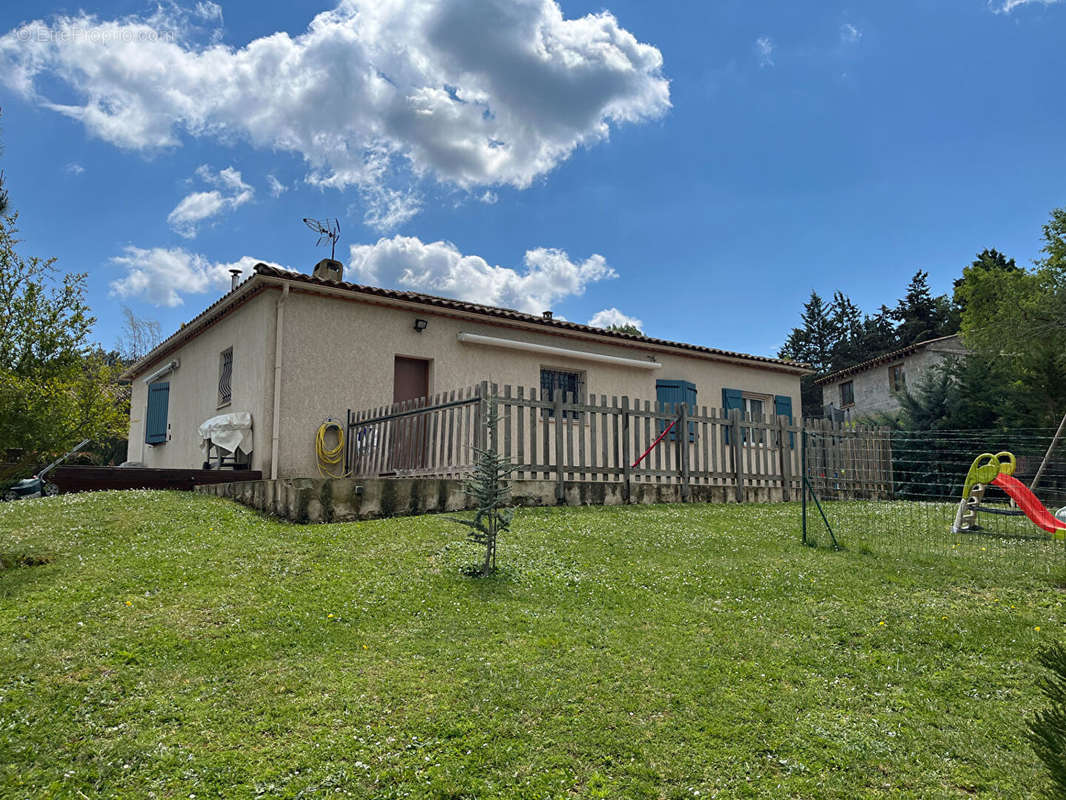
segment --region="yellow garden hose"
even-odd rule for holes
[[[342,465],[345,448],[345,436],[343,428],[339,422],[328,420],[319,427],[316,437],[316,452],[318,463],[318,470],[323,477],[338,478],[346,477]],[[336,430],[337,442],[335,447],[328,447],[326,443],[326,435],[331,430]],[[340,465],[339,473],[334,471]]]

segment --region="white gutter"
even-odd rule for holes
[[[284,304],[289,294],[290,284],[286,282],[277,303],[276,314],[275,349],[274,382],[270,476],[271,480],[276,480],[278,476],[278,468],[280,437],[280,414],[282,363],[284,323]]]
[[[662,367],[662,363],[652,360],[639,360],[559,347],[551,346],[516,340],[463,332],[459,332],[458,340],[463,343],[490,346],[585,360],[643,369],[657,369]]]
[[[180,367],[180,359],[174,359],[162,367],[154,371],[147,376],[143,378],[143,383],[148,384],[158,378],[170,373]]]

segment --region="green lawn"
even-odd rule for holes
[[[1025,564],[930,554],[917,560],[858,551],[832,552],[799,546],[797,506],[775,505],[520,510],[500,549],[501,574],[488,580],[465,577],[461,569],[477,559],[459,527],[435,516],[302,528],[269,520],[223,500],[185,494],[127,492],[57,497],[0,506],[0,796],[48,797],[675,798],[1030,797],[1042,781],[1040,767],[1024,740],[1024,721],[1039,704],[1033,655],[1064,630],[1063,592]]]

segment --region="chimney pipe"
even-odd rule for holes
[[[552,311],[548,310],[550,311],[544,311],[542,314],[543,319],[546,320],[552,320],[553,316],[553,315]]]
[[[234,268],[229,270],[231,277],[231,291],[235,290],[239,284],[239,280],[242,270]]]

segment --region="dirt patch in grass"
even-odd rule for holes
[[[54,555],[42,553],[18,552],[0,552],[0,571],[5,570],[46,565],[52,563],[55,559]]]

